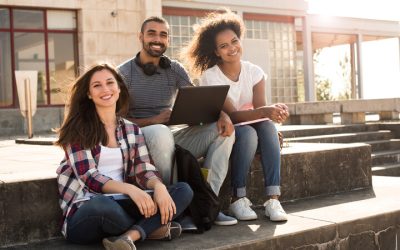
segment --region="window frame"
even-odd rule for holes
[[[35,33],[39,33],[44,35],[45,51],[45,64],[46,94],[46,103],[44,104],[36,105],[39,107],[55,107],[64,106],[64,104],[52,104],[51,101],[50,80],[50,76],[48,39],[49,33],[55,33],[72,34],[73,38],[73,50],[75,62],[75,75],[77,75],[79,66],[78,41],[78,14],[76,9],[45,8],[24,7],[18,6],[4,6],[0,5],[0,8],[8,9],[9,13],[9,21],[10,25],[9,28],[0,28],[0,32],[8,32],[10,36],[11,52],[12,96],[12,104],[10,105],[0,106],[0,109],[13,108],[18,108],[19,104],[18,99],[15,76],[15,58],[14,33],[18,32]],[[43,11],[43,29],[19,29],[14,28],[13,18],[14,10],[28,10]],[[47,20],[47,11],[53,11],[51,10],[70,11],[75,12],[75,28],[70,30],[66,30],[48,29]]]

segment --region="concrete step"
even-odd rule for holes
[[[287,138],[304,137],[308,136],[323,135],[335,134],[346,133],[369,132],[376,131],[380,130],[380,125],[375,123],[368,124],[363,124],[341,125],[292,125],[278,126],[278,128],[283,134]],[[385,129],[389,131],[389,128]]]
[[[64,153],[58,147],[18,144],[9,143],[9,145],[1,145],[0,158],[0,208],[0,246],[53,238],[59,235],[58,225],[60,214],[55,170]],[[360,189],[371,188],[371,177],[370,146],[365,144],[325,144],[291,143],[289,147],[282,150],[281,182],[282,192],[281,200],[286,201],[306,198]],[[253,166],[248,179],[248,196],[256,206],[265,202],[263,177],[259,160],[257,157],[253,162]],[[229,205],[230,191],[230,179],[229,175],[220,193],[224,209]],[[16,157],[15,152],[19,152]]]
[[[398,249],[400,234],[400,199],[398,199],[398,191],[400,187],[400,177],[389,177],[373,176],[373,189],[355,191],[292,202],[287,202],[282,205],[288,214],[289,220],[284,223],[274,223],[265,218],[262,208],[258,207],[254,208],[260,218],[254,221],[242,222],[234,226],[216,226],[203,234],[189,234],[185,233],[179,238],[172,241],[146,241],[137,243],[138,249],[163,249],[167,250],[194,249],[250,249],[259,250],[272,249],[276,250],[299,249],[330,249],[353,250],[377,249],[394,250]],[[101,244],[85,245],[76,245],[68,243],[62,238],[11,247],[7,249],[21,249],[40,250],[44,249],[61,250],[87,250],[102,249]]]
[[[386,164],[391,164],[400,163],[400,150],[387,150],[385,151],[381,151],[375,152],[371,154],[372,164],[372,166],[378,166]]]
[[[377,166],[372,167],[372,174],[376,176],[399,176],[400,178],[400,163],[395,163],[397,164],[388,164]]]
[[[400,139],[392,139],[388,140],[384,140],[368,141],[363,142],[371,145],[371,151],[373,152],[389,150],[400,150]]]
[[[392,121],[394,122],[383,122],[379,124],[379,129],[386,130],[391,130],[392,132],[395,136],[395,138],[400,138],[400,122],[396,121],[397,122]]]
[[[281,174],[281,200],[287,201],[341,192],[370,187],[371,183],[370,177],[371,173],[370,152],[370,146],[366,144],[326,144],[304,143],[290,143],[288,148],[282,149]],[[263,204],[265,200],[265,196],[263,188],[265,186],[264,181],[260,158],[256,157],[252,163],[251,170],[247,179],[247,194],[254,204],[259,205]],[[223,207],[227,208],[229,204],[230,190],[230,177],[229,173],[220,192],[222,199]]]
[[[348,143],[359,142],[379,140],[387,140],[392,139],[392,135],[390,130],[380,130],[378,131],[363,132],[347,133],[334,134],[320,135],[308,136],[304,137],[286,138],[285,141],[289,143],[293,142],[326,143]]]
[[[0,246],[22,242],[29,242],[41,239],[48,239],[59,236],[59,224],[61,212],[57,199],[58,195],[55,170],[63,156],[63,151],[57,147],[51,146],[45,146],[17,144],[13,141],[0,141],[0,231]]]

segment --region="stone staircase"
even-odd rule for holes
[[[398,170],[400,137],[400,124],[329,125],[319,126],[283,126],[278,129],[283,132],[287,146],[282,151],[281,183],[282,189],[281,200],[290,217],[287,223],[272,223],[264,218],[261,205],[265,200],[263,192],[263,180],[259,157],[254,158],[252,169],[249,174],[248,194],[259,216],[259,220],[248,222],[241,222],[235,227],[216,227],[202,235],[184,234],[181,238],[171,242],[160,242],[148,241],[138,244],[139,249],[318,249],[397,249],[397,244],[400,234],[400,200],[395,198],[400,187],[400,177],[377,176],[372,179],[371,164],[375,164],[376,172],[394,173]],[[55,179],[55,170],[63,152],[51,146],[18,144],[12,142],[0,143],[0,248],[17,249],[101,249],[101,245],[79,246],[67,243],[60,236],[58,225],[60,214],[57,198],[57,185]],[[228,176],[220,193],[224,209],[228,207],[230,194],[230,179]],[[42,140],[41,144],[49,144],[47,140]]]
[[[400,137],[397,132],[400,125],[400,123],[384,124],[364,124],[348,126],[337,126],[331,125],[337,129],[332,129],[332,127],[310,129],[310,131],[300,131],[302,132],[290,131],[287,135],[286,142],[290,144],[295,142],[320,143],[364,143],[371,146],[371,167],[373,175],[388,176],[400,176]],[[317,135],[311,135],[310,132],[317,133]]]

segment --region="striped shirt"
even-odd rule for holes
[[[75,200],[84,197],[87,192],[101,194],[103,185],[112,178],[100,174],[97,168],[101,151],[101,145],[99,144],[92,149],[86,149],[77,144],[67,145],[64,158],[57,170],[57,177],[59,192],[59,202],[63,213],[62,222],[62,233],[66,237],[67,218],[73,215],[82,203],[74,203]],[[147,181],[154,178],[159,178],[161,182],[161,176],[153,164],[147,149],[142,132],[138,126],[124,119],[119,118],[116,133],[116,138],[121,150],[124,172],[123,174],[124,182],[130,183],[145,189],[147,185]]]
[[[146,118],[158,115],[161,111],[172,107],[176,97],[177,90],[182,86],[188,86],[192,85],[189,76],[181,64],[175,60],[171,60],[171,67],[165,69],[158,67],[156,73],[151,76],[146,75],[140,67],[135,62],[133,58],[121,64],[118,68],[128,88],[130,96],[130,104],[128,117],[141,118]]]

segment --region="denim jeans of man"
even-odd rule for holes
[[[67,228],[67,240],[74,243],[83,244],[87,244],[100,241],[104,237],[121,235],[131,228],[140,231],[142,241],[153,231],[161,226],[161,216],[159,212],[149,218],[145,218],[140,213],[133,201],[129,199],[116,201],[109,197],[101,195],[97,195],[80,206],[76,212],[68,219]],[[176,206],[177,213],[173,216],[175,218],[180,215],[192,200],[193,192],[187,183],[179,182],[167,188]]]
[[[260,153],[262,166],[264,177],[265,189],[266,195],[280,195],[280,162],[281,164],[279,139],[275,125],[272,121],[264,121],[257,123],[235,127],[236,141],[233,146],[231,158],[231,183],[233,195],[240,198],[246,196],[246,180],[252,162],[257,151]]]

